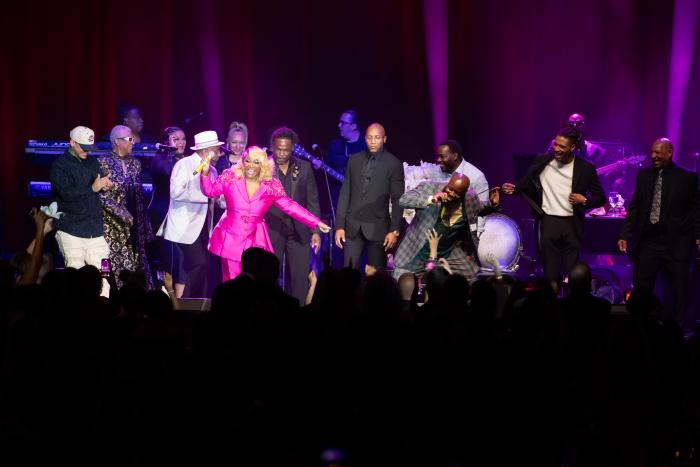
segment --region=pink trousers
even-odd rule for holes
[[[241,272],[241,263],[242,262],[225,258],[221,258],[222,270],[222,277],[223,281],[227,281],[232,279],[238,276]]]

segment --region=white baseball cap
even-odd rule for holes
[[[80,145],[83,150],[90,150],[95,149],[95,140],[94,131],[88,127],[82,126],[77,126],[71,130],[70,135],[70,139],[74,141]]]

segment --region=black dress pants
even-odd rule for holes
[[[198,237],[192,244],[174,243],[183,259],[184,268],[187,273],[187,279],[183,297],[190,298],[202,298],[207,297],[208,291],[209,253],[207,248],[208,244],[208,223],[206,220]]]
[[[368,240],[360,230],[356,236],[352,237],[346,237],[346,242],[344,246],[344,266],[352,265],[352,268],[359,269],[361,262],[363,252],[366,246],[367,252],[367,264],[373,266],[379,272],[383,272],[386,268],[386,256],[383,244],[383,239],[378,241]]]
[[[673,259],[668,250],[668,242],[664,235],[640,239],[634,263],[633,280],[634,287],[646,287],[653,290],[658,273],[663,270],[668,274],[669,284],[672,290],[673,302],[671,306],[666,307],[667,311],[672,312],[678,324],[682,327],[690,323],[685,323],[687,303],[687,288],[689,273],[689,261],[681,261]]]
[[[544,214],[541,221],[541,235],[540,239],[543,264],[545,278],[551,282],[558,281],[561,277],[561,269],[563,264],[565,274],[568,274],[578,260],[579,256],[580,243],[580,239],[576,233],[574,217],[553,216]]]
[[[301,306],[305,304],[306,295],[309,287],[308,277],[310,248],[309,243],[301,240],[300,235],[293,234],[288,236],[280,235],[271,235],[271,241],[276,255],[280,263],[280,270],[285,272],[284,283],[284,291],[298,299]]]

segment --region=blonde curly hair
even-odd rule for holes
[[[237,179],[240,179],[243,175],[244,164],[247,159],[258,160],[261,162],[261,169],[259,177],[259,181],[269,180],[273,178],[275,171],[275,165],[273,159],[267,155],[265,151],[259,147],[255,146],[251,146],[245,150],[241,158],[232,169]]]

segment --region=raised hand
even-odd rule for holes
[[[39,209],[33,208],[31,214],[35,222],[37,232],[41,231],[42,233],[46,234],[46,222],[50,219],[44,212]]]
[[[431,252],[434,251],[436,252],[438,247],[439,241],[441,239],[442,235],[438,235],[435,229],[429,229],[427,233],[427,240],[429,244],[430,250]]]
[[[321,243],[321,239],[319,234],[317,233],[313,233],[311,237],[310,245],[316,255],[318,253]]]
[[[502,185],[501,190],[504,194],[511,195],[515,193],[517,187],[513,184],[507,182]]]
[[[174,285],[172,276],[169,272],[165,271],[163,273],[163,282],[167,292],[169,292],[174,290]]]
[[[620,239],[619,241],[618,239],[618,247],[621,253],[627,253],[627,241],[625,240]]]
[[[498,206],[500,203],[500,195],[501,187],[495,186],[497,187],[492,187],[489,191],[489,200],[491,205],[494,206]]]
[[[438,261],[439,265],[443,267],[450,275],[453,274],[448,261],[444,258],[440,258]]]
[[[436,193],[430,197],[429,202],[434,204],[436,203],[445,202],[449,200],[447,194],[443,192],[438,192]]]
[[[311,286],[315,285],[317,282],[317,278],[316,273],[312,270],[311,270],[308,275],[307,277]]]

